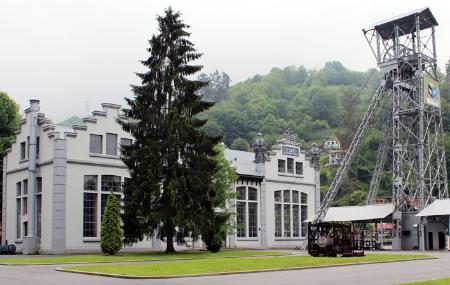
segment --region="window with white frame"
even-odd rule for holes
[[[89,147],[90,153],[102,154],[102,135],[92,134],[90,134],[90,142]]]
[[[301,193],[301,233],[302,237],[305,237],[307,233],[307,225],[308,224],[304,223],[308,218],[308,195],[305,193]]]
[[[274,192],[274,205],[275,227],[275,237],[286,238],[291,238],[306,237],[306,226],[302,224],[307,218],[307,194],[294,190],[279,190]]]
[[[292,158],[287,158],[287,173],[292,173],[293,175],[294,171],[294,159]]]
[[[98,182],[97,184],[98,176],[96,175],[85,175],[84,178],[83,208],[83,237],[97,237],[97,198],[98,194],[97,189]]]
[[[118,134],[106,133],[106,154],[109,155],[117,155],[118,142],[117,135]]]
[[[22,202],[21,203],[22,185],[20,181],[16,183],[16,239],[21,239],[21,220],[22,212],[21,208]]]
[[[303,175],[303,162],[298,162],[294,163],[296,164],[296,174],[301,175]]]
[[[278,159],[278,170],[279,174],[284,175],[283,173],[299,175],[303,175],[303,162],[299,161],[295,161],[295,159],[293,158],[287,158],[286,160],[282,159]]]
[[[21,142],[20,145],[20,160],[24,160],[26,156],[26,142]]]
[[[24,179],[22,182],[22,215],[26,215],[28,211],[28,198],[27,200],[28,194],[28,179]]]
[[[101,220],[109,193],[112,191],[119,201],[121,201],[122,188],[121,177],[112,175],[101,175],[101,182],[99,188],[99,180],[97,175],[84,175],[83,198],[83,237],[92,238],[98,237],[99,233],[98,228]]]
[[[37,177],[37,184],[36,203],[36,212],[37,216],[36,231],[37,236],[41,237],[42,227],[42,177]]]
[[[104,210],[106,206],[107,199],[111,191],[113,192],[113,193],[116,197],[118,202],[120,203],[121,199],[122,187],[121,178],[120,176],[108,175],[102,175],[101,178],[101,199],[100,216],[102,219],[104,211]]]
[[[28,221],[22,222],[22,217],[28,214],[28,178],[23,180],[16,183],[16,238],[21,239],[28,234]],[[37,202],[38,227],[39,225],[40,212],[39,209],[39,199]],[[42,178],[38,177],[37,179],[38,181]],[[39,181],[37,186],[39,187]],[[38,196],[38,193],[35,195]],[[39,188],[38,190],[39,193]]]
[[[286,161],[281,159],[278,159],[278,172],[282,173],[286,172]]]
[[[253,238],[258,237],[258,196],[258,190],[253,187],[240,186],[236,188],[236,211],[237,233],[237,237],[244,238]]]

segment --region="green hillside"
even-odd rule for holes
[[[76,116],[72,116],[59,123],[58,124],[63,126],[72,127],[74,125],[82,125],[84,124],[81,117]]]
[[[337,136],[345,149],[349,145],[362,117],[367,103],[381,79],[381,75],[375,68],[364,72],[352,71],[346,68],[339,62],[327,62],[323,68],[316,70],[308,70],[302,66],[298,67],[290,66],[283,69],[273,68],[268,75],[256,75],[246,81],[238,83],[230,87],[230,77],[225,73],[200,74],[199,80],[210,81],[210,85],[201,91],[205,100],[217,102],[215,106],[201,116],[209,120],[204,128],[210,135],[222,135],[226,145],[236,149],[248,150],[258,132],[263,133],[267,145],[272,145],[285,129],[292,128],[305,150],[313,143],[322,144],[327,136]],[[349,174],[336,200],[334,205],[357,205],[365,201],[376,158],[376,152],[381,136],[380,125],[383,118],[380,114],[376,114],[373,122],[350,169]],[[446,152],[450,155],[450,67],[441,77],[442,111],[446,136]],[[327,191],[336,171],[336,167],[325,167],[326,155],[322,155],[321,186],[323,193]],[[388,155],[385,172],[380,184],[380,196],[391,195],[391,162]],[[59,124],[70,126],[83,123],[80,117],[72,116]],[[450,169],[450,156],[447,154],[447,169]]]
[[[381,78],[381,74],[375,68],[364,72],[351,71],[338,62],[328,62],[320,70],[308,70],[302,67],[273,68],[269,74],[256,76],[230,87],[224,96],[213,93],[220,88],[210,88],[202,94],[207,98],[219,98],[218,103],[205,115],[209,120],[205,128],[208,133],[216,135],[222,134],[226,145],[241,149],[249,148],[245,141],[251,144],[257,133],[261,132],[269,145],[273,144],[282,132],[289,127],[296,133],[304,148],[308,148],[312,142],[322,144],[326,136],[337,136],[344,147],[348,146],[361,119],[366,105]],[[364,203],[376,159],[376,151],[381,135],[380,128],[382,116],[377,113],[373,123],[367,133],[358,155],[354,161],[348,177],[336,202],[337,205],[352,205]],[[441,92],[443,96],[442,107],[445,125],[447,153],[450,152],[449,126],[450,118],[449,92],[450,81],[447,76],[442,76]],[[337,168],[322,167],[321,172],[322,190],[326,192]],[[386,172],[381,182],[381,195],[390,195],[391,191],[390,179],[391,175],[389,160],[386,164]],[[217,72],[208,77],[202,74],[202,79],[211,80],[211,86],[226,85],[222,82],[217,82]]]

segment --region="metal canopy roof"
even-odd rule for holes
[[[385,41],[385,39],[393,38],[394,34],[394,26],[396,23],[399,27],[399,36],[410,33],[415,27],[416,16],[419,15],[421,20],[420,25],[421,30],[429,28],[433,26],[437,26],[438,24],[435,18],[428,7],[425,7],[390,19],[382,21],[373,25],[371,29],[375,29]]]
[[[416,215],[420,217],[425,216],[445,216],[450,215],[450,199],[445,199],[441,200],[436,200],[432,203],[426,207]]]
[[[323,222],[342,222],[361,221],[365,221],[380,220],[385,218],[394,212],[394,208],[393,204],[384,204],[380,205],[355,206],[343,207],[330,207],[326,214],[325,219],[324,217]],[[310,222],[314,221],[315,216],[311,218],[306,220],[306,222]]]

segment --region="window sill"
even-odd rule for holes
[[[29,157],[22,159],[19,160],[19,163],[24,163],[29,161]],[[37,155],[36,158],[36,162],[40,161],[39,160],[39,155]]]
[[[302,174],[296,174],[288,173],[278,172],[278,175],[280,176],[291,177],[302,178],[305,176]]]
[[[254,237],[250,238],[239,237],[238,236],[237,241],[259,241],[259,238],[255,237],[257,238],[252,238]]]
[[[287,238],[282,237],[279,237],[275,238],[275,241],[299,241],[304,240],[307,238],[305,237],[285,237]]]
[[[83,242],[100,242],[100,238],[94,237],[83,237]]]
[[[120,156],[118,155],[109,155],[94,153],[90,153],[89,156],[92,157],[97,157],[111,159],[120,159]]]

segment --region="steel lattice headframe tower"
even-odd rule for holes
[[[443,143],[443,131],[441,115],[439,88],[437,78],[436,49],[435,27],[438,23],[428,8],[424,8],[394,19],[377,24],[363,31],[382,72],[385,74],[385,78],[390,77],[392,84],[392,112],[393,182],[393,204],[398,211],[394,218],[394,238],[401,238],[401,213],[418,211],[422,209],[435,199],[448,198],[448,192],[445,153]]]

